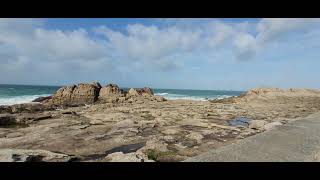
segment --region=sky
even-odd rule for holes
[[[243,90],[260,87],[301,88],[320,88],[320,19],[297,19],[289,18],[263,19],[237,18],[233,19],[197,18],[182,19],[176,18],[144,18],[114,19],[110,18],[46,19],[25,19],[0,19],[0,84],[66,85],[84,82],[98,81],[102,84],[115,83],[122,87],[144,87],[180,89]]]

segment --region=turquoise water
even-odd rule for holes
[[[23,103],[31,102],[33,100],[38,97],[51,95],[61,87],[57,86],[47,86],[25,85],[0,85],[0,105],[9,105]],[[244,91],[233,91],[211,90],[193,90],[171,89],[153,89],[156,96],[157,95],[162,96],[168,99],[173,99],[171,100],[180,99],[201,100],[223,98],[240,95]],[[122,88],[126,90],[128,88]]]

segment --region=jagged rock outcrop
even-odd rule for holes
[[[129,89],[129,90],[127,94],[128,97],[137,96],[153,96],[154,94],[152,89],[147,87],[146,87],[139,89],[140,88],[136,89],[133,88]]]
[[[91,104],[97,101],[101,87],[101,85],[100,84],[95,82],[90,84],[81,83],[77,85],[68,86],[60,88],[53,96],[51,101],[53,104],[62,105],[76,105]]]
[[[147,95],[151,96],[154,95],[154,94],[152,89],[148,87],[143,87],[145,88],[137,89],[138,94],[141,95],[145,96],[145,95],[149,96]]]
[[[109,84],[106,86],[101,88],[99,94],[99,100],[109,102],[116,102],[118,101],[120,97],[124,97],[125,96],[125,92],[118,87],[118,85],[114,84]]]
[[[136,89],[130,88],[127,94],[125,95],[128,97],[140,96],[139,95],[139,94]]]

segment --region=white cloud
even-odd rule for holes
[[[319,34],[320,26],[320,19],[262,19],[257,22],[226,22],[216,19],[206,19],[202,20],[192,19],[164,20],[166,25],[157,25],[129,24],[125,29],[115,30],[103,25],[92,30],[79,28],[72,30],[46,29],[45,20],[33,19],[0,19],[0,73],[1,77],[11,73],[12,78],[25,78],[34,73],[34,77],[42,73],[54,79],[56,71],[65,76],[72,75],[80,75],[86,73],[97,73],[104,74],[113,71],[125,72],[134,71],[173,71],[185,67],[185,59],[193,58],[199,64],[203,63],[202,59],[209,59],[216,56],[215,60],[225,61],[232,60],[249,60],[259,56],[262,51],[276,42],[284,42],[283,46],[277,44],[277,50],[294,43],[296,39],[300,38],[298,43],[312,44],[313,47],[319,47],[315,37]],[[298,33],[293,41],[291,34]],[[93,35],[101,35],[98,39]]]
[[[311,30],[313,29],[315,25],[319,27],[320,19],[315,19],[309,18],[311,19],[297,18],[265,18],[267,19],[262,19],[257,25],[257,29],[259,33],[258,37],[257,38],[262,42],[275,41],[273,40],[281,39],[290,33],[297,32],[295,31],[302,30]]]

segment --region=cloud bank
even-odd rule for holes
[[[110,79],[125,78],[129,73],[140,72],[172,72],[190,68],[190,64],[196,63],[201,65],[211,61],[236,63],[258,61],[270,50],[277,49],[276,53],[280,51],[289,52],[291,47],[299,47],[297,43],[303,43],[318,47],[318,39],[320,23],[319,19],[261,19],[256,22],[241,21],[227,22],[216,19],[206,19],[202,20],[192,19],[168,19],[156,21],[155,25],[133,24],[128,24],[125,29],[116,29],[103,25],[92,28],[80,27],[73,30],[50,29],[46,28],[46,20],[32,19],[0,19],[0,74],[1,78],[0,83],[15,83],[32,82],[44,84],[65,83],[58,80],[64,78],[66,82],[97,79],[104,79],[117,72],[119,76]],[[45,78],[50,82],[44,82]]]

